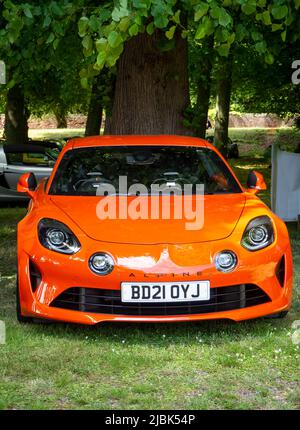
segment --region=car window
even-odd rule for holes
[[[10,154],[6,154],[7,159],[7,163],[11,165],[16,165],[21,166],[19,165],[34,166],[40,166],[49,167],[53,166],[53,160],[51,160],[47,154],[35,153],[8,153]]]
[[[207,148],[168,146],[157,146],[149,147],[137,146],[121,147],[97,147],[73,149],[65,154],[58,167],[50,188],[50,194],[59,195],[99,195],[99,189],[111,184],[115,189],[117,194],[123,194],[125,190],[119,190],[119,180],[121,176],[127,178],[127,189],[134,184],[144,184],[150,194],[153,184],[161,186],[173,184],[175,186],[179,185],[183,188],[185,184],[203,184],[205,194],[233,193],[241,193],[241,188],[225,164],[216,152]]]

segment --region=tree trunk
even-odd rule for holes
[[[204,55],[201,55],[201,66],[199,70],[199,78],[197,84],[197,95],[196,114],[193,122],[195,132],[198,137],[205,138],[208,118],[209,103],[210,99],[211,85],[212,61],[214,41],[214,37],[212,35],[205,45],[201,48],[205,51]]]
[[[99,95],[99,89],[98,85],[100,77],[98,77],[92,88],[92,91],[89,106],[88,114],[86,123],[85,136],[95,136],[100,135],[102,120],[103,109],[101,101]]]
[[[215,129],[214,140],[215,144],[225,156],[227,155],[228,145],[228,130],[229,122],[230,102],[232,82],[232,55],[230,54],[228,58],[220,58],[221,63],[219,67],[217,85],[216,112]]]
[[[21,86],[16,86],[8,90],[7,97],[7,101],[5,115],[5,120],[4,133],[7,143],[12,144],[24,144],[28,142],[28,123],[29,113],[25,105],[24,94]]]
[[[119,61],[112,115],[109,126],[111,134],[179,134],[183,135],[192,133],[183,126],[183,112],[189,105],[189,90],[187,60],[187,41],[183,39],[179,33],[175,35],[176,48],[168,51],[162,51],[157,47],[166,39],[162,32],[157,31],[151,36],[145,33],[132,38],[126,43],[124,51]]]
[[[56,120],[57,124],[57,128],[60,129],[67,128],[68,126],[67,122],[67,118],[65,110],[62,107],[58,106],[53,110]]]
[[[111,117],[107,111],[105,113],[105,123],[104,134],[106,135],[110,135],[111,133]]]

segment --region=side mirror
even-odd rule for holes
[[[37,186],[37,181],[35,176],[33,172],[29,173],[26,173],[22,175],[19,179],[19,181],[17,187],[17,191],[22,193],[26,193],[30,198],[33,198],[35,190],[36,190]]]
[[[262,174],[256,171],[251,171],[248,176],[247,183],[248,192],[255,194],[256,194],[263,190],[266,190],[267,188],[264,178]]]

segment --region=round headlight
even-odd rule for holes
[[[79,240],[77,238],[67,225],[59,221],[54,219],[44,218],[39,222],[38,227],[38,235],[40,243],[46,248],[52,251],[68,255],[72,255],[79,251],[81,247]]]
[[[107,275],[111,273],[114,268],[114,262],[111,256],[107,254],[103,253],[97,253],[92,256],[89,261],[89,266],[91,270],[95,273],[99,275]]]
[[[251,220],[248,224],[243,234],[241,245],[245,248],[250,251],[257,251],[264,248],[268,246],[274,242],[274,232],[273,225],[271,219],[267,216],[261,216]]]
[[[47,238],[52,245],[56,246],[60,246],[64,244],[66,240],[66,237],[64,232],[60,230],[56,229],[49,229],[46,234]]]
[[[248,233],[250,242],[254,245],[260,244],[265,242],[268,237],[268,232],[265,226],[263,225],[261,226],[259,226],[251,228]]]
[[[233,271],[237,264],[237,257],[235,253],[231,251],[225,250],[216,255],[215,260],[215,265],[217,269],[218,270],[222,272],[228,272]]]

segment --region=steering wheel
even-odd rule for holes
[[[158,184],[160,185],[160,189],[162,192],[167,191],[179,191],[181,195],[182,193],[182,188],[184,184],[190,184],[189,180],[181,176],[180,177],[178,172],[164,172],[164,177],[158,178],[151,183],[154,184]]]
[[[73,186],[74,190],[77,191],[82,191],[86,192],[95,191],[96,193],[96,189],[100,186],[106,184],[112,185],[111,181],[103,177],[103,176],[102,172],[90,172],[86,174],[92,178],[86,179],[88,178],[78,180]]]

